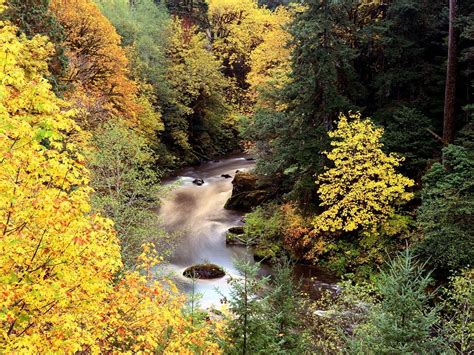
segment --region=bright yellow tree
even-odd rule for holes
[[[344,114],[340,115],[337,129],[329,133],[333,149],[325,154],[334,166],[319,176],[317,183],[319,187],[318,191],[321,201],[320,205],[327,209],[314,219],[315,232],[328,232],[332,233],[349,232],[357,230],[372,230],[394,215],[396,206],[411,199],[413,195],[405,189],[414,185],[414,181],[396,172],[396,168],[403,159],[393,154],[386,155],[382,150],[383,145],[380,141],[383,134],[383,128],[376,127],[369,119],[362,119],[359,113],[350,113],[348,119]]]
[[[160,353],[220,353],[213,337],[219,334],[219,325],[191,322],[183,312],[184,300],[176,291],[173,285],[163,286],[163,282],[151,282],[151,271],[156,259],[151,246],[146,244],[141,260],[145,273],[139,271],[126,273],[116,285],[114,279],[121,267],[119,246],[111,221],[91,213],[90,200],[89,174],[78,148],[71,140],[72,136],[81,135],[81,131],[72,118],[74,112],[67,110],[66,103],[55,97],[47,80],[47,59],[53,48],[44,37],[35,37],[30,40],[23,36],[17,37],[17,28],[0,21],[0,353],[50,353],[146,351]]]
[[[286,26],[291,22],[292,16],[290,11],[284,7],[278,7],[272,14],[271,18],[272,25],[268,31],[263,34],[262,42],[250,53],[250,71],[247,77],[247,82],[249,83],[252,95],[257,95],[257,91],[268,91],[268,89],[279,89],[289,80],[288,76],[291,71],[291,54],[290,41],[292,37],[290,33],[286,30]],[[258,103],[264,104],[262,101]]]
[[[90,213],[88,175],[83,158],[74,145],[68,141],[67,136],[81,133],[71,117],[73,112],[65,111],[65,103],[55,97],[48,82],[44,77],[47,73],[47,58],[53,49],[44,36],[28,40],[25,36],[17,37],[17,29],[2,21],[0,25],[0,352],[45,352],[62,350],[68,352],[81,350],[83,344],[95,344],[101,334],[99,330],[101,305],[110,292],[112,276],[121,265],[119,247],[110,221]]]
[[[259,7],[257,0],[209,0],[209,7],[208,14],[210,26],[210,34],[213,50],[224,65],[226,75],[234,80],[234,87],[230,95],[233,102],[237,104],[242,111],[248,111],[248,107],[249,103],[245,101],[245,91],[248,85],[246,81],[248,72],[250,71],[251,61],[250,57],[252,52],[258,45],[262,43],[265,34],[279,24],[277,24],[276,18],[270,10],[263,7]]]

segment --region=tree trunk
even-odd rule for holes
[[[448,46],[448,56],[446,76],[444,110],[443,133],[443,141],[445,145],[452,143],[454,139],[455,117],[456,82],[457,54],[456,31],[456,24],[457,0],[449,0],[449,23]]]

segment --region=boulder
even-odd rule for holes
[[[271,177],[244,172],[237,172],[232,182],[233,186],[232,195],[226,203],[225,208],[247,212],[260,205],[273,199],[277,194],[279,183],[278,181]]]
[[[195,184],[199,186],[203,185],[204,184],[204,180],[200,178],[196,178],[198,179],[193,180],[193,184]]]
[[[228,230],[228,232],[236,235],[240,235],[244,234],[244,230],[243,226],[236,226],[234,227],[230,227]]]
[[[226,275],[222,268],[214,264],[199,264],[188,267],[184,271],[182,275],[189,278],[204,279],[212,279],[224,277]]]
[[[228,178],[232,178],[232,176],[228,174],[222,174],[221,177],[228,179]]]
[[[249,243],[245,234],[244,228],[241,226],[236,226],[228,229],[228,231],[226,234],[226,244],[229,245],[245,246],[250,245],[254,245],[254,243]]]

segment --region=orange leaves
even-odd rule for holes
[[[85,110],[81,124],[86,127],[93,127],[113,115],[126,117],[130,120],[135,120],[139,107],[137,103],[137,86],[134,81],[129,79],[128,60],[124,51],[120,46],[120,37],[110,23],[101,13],[95,4],[90,0],[52,0],[50,6],[66,32],[66,37],[63,44],[67,49],[66,55],[69,61],[69,68],[64,81],[73,85],[68,95],[75,103],[77,107]]]

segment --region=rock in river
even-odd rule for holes
[[[203,185],[204,184],[204,180],[200,178],[196,178],[198,179],[193,180],[193,184],[195,184],[199,186]]]
[[[247,172],[243,172],[239,171],[235,176],[232,182],[233,186],[232,196],[230,198],[226,203],[225,208],[243,211],[247,212],[253,210],[251,209],[271,200],[277,195],[279,185],[279,181],[273,177],[252,174]]]
[[[222,268],[214,264],[198,264],[189,267],[183,271],[183,276],[190,278],[203,279],[212,279],[224,277],[225,273]]]
[[[227,179],[233,177],[231,175],[227,174],[223,174],[220,176]]]

